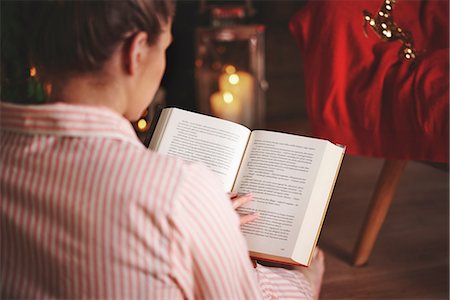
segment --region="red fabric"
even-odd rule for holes
[[[385,42],[368,25],[365,31],[363,11],[367,10],[373,14],[377,13],[384,1],[332,1],[311,1],[291,18],[290,30],[297,41],[303,57],[308,114],[313,132],[316,136],[328,139],[347,146],[347,153],[393,159],[423,160],[437,162],[448,162],[449,144],[449,1],[396,1],[392,15],[397,25],[411,32],[418,55],[415,63],[399,58],[398,52],[401,47],[401,41]]]

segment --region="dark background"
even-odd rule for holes
[[[266,79],[269,85],[266,95],[266,120],[289,118],[302,118],[306,117],[302,64],[298,50],[294,40],[289,31],[288,24],[291,17],[304,5],[304,1],[281,0],[264,1],[260,0],[254,1],[198,1],[181,0],[177,2],[177,9],[173,24],[173,34],[174,40],[167,52],[167,69],[162,84],[167,93],[166,104],[196,110],[194,66],[195,50],[195,32],[197,27],[210,25],[207,10],[201,11],[201,7],[206,8],[214,6],[232,6],[250,4],[253,8],[254,14],[244,22],[262,24],[266,26],[265,45]],[[43,91],[36,78],[30,78],[26,47],[29,35],[24,29],[24,24],[30,18],[25,18],[23,12],[29,6],[23,1],[0,1],[1,19],[1,100],[19,103],[40,103],[44,101]]]

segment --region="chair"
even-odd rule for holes
[[[383,158],[385,162],[379,177],[366,218],[354,251],[353,264],[359,266],[366,264],[395,193],[400,179],[407,162],[412,160],[419,161],[448,163],[449,143],[449,45],[448,1],[395,1],[391,0],[369,1],[310,1],[290,19],[290,29],[299,47],[304,63],[304,73],[308,116],[313,134],[347,146],[347,154]]]

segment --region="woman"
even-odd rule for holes
[[[323,256],[319,254],[312,270],[305,277],[300,271],[251,265],[245,243],[239,228],[239,219],[217,178],[203,166],[156,154],[141,145],[129,122],[137,119],[149,104],[158,87],[165,68],[165,51],[171,42],[171,22],[174,8],[170,1],[128,0],[124,1],[60,1],[35,3],[33,25],[37,38],[32,53],[38,72],[51,89],[48,103],[37,106],[21,106],[2,104],[1,133],[1,171],[0,178],[2,195],[1,214],[1,293],[3,298],[63,298],[252,299],[276,297],[318,297],[317,284],[313,288],[306,278],[315,278],[312,283],[319,283],[323,270]],[[233,197],[236,207],[251,197]]]

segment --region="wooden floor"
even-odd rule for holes
[[[347,156],[342,167],[319,242],[326,254],[326,270],[321,297],[323,299],[360,299],[365,298],[386,299],[449,299],[448,275],[449,259],[449,230],[448,173],[436,169],[422,163],[412,162],[408,164],[400,181],[400,185],[379,236],[368,265],[364,267],[357,268],[350,266],[350,257],[377,177],[382,165],[382,160]]]
[[[392,205],[377,241],[368,265],[358,268],[351,266],[350,258],[383,161],[379,159],[351,156],[347,155],[343,163],[318,245],[324,250],[326,257],[326,270],[320,299],[449,299],[449,173],[417,162],[409,162],[402,177]],[[304,124],[291,125],[283,123],[275,123],[269,128],[298,133],[305,133]]]

